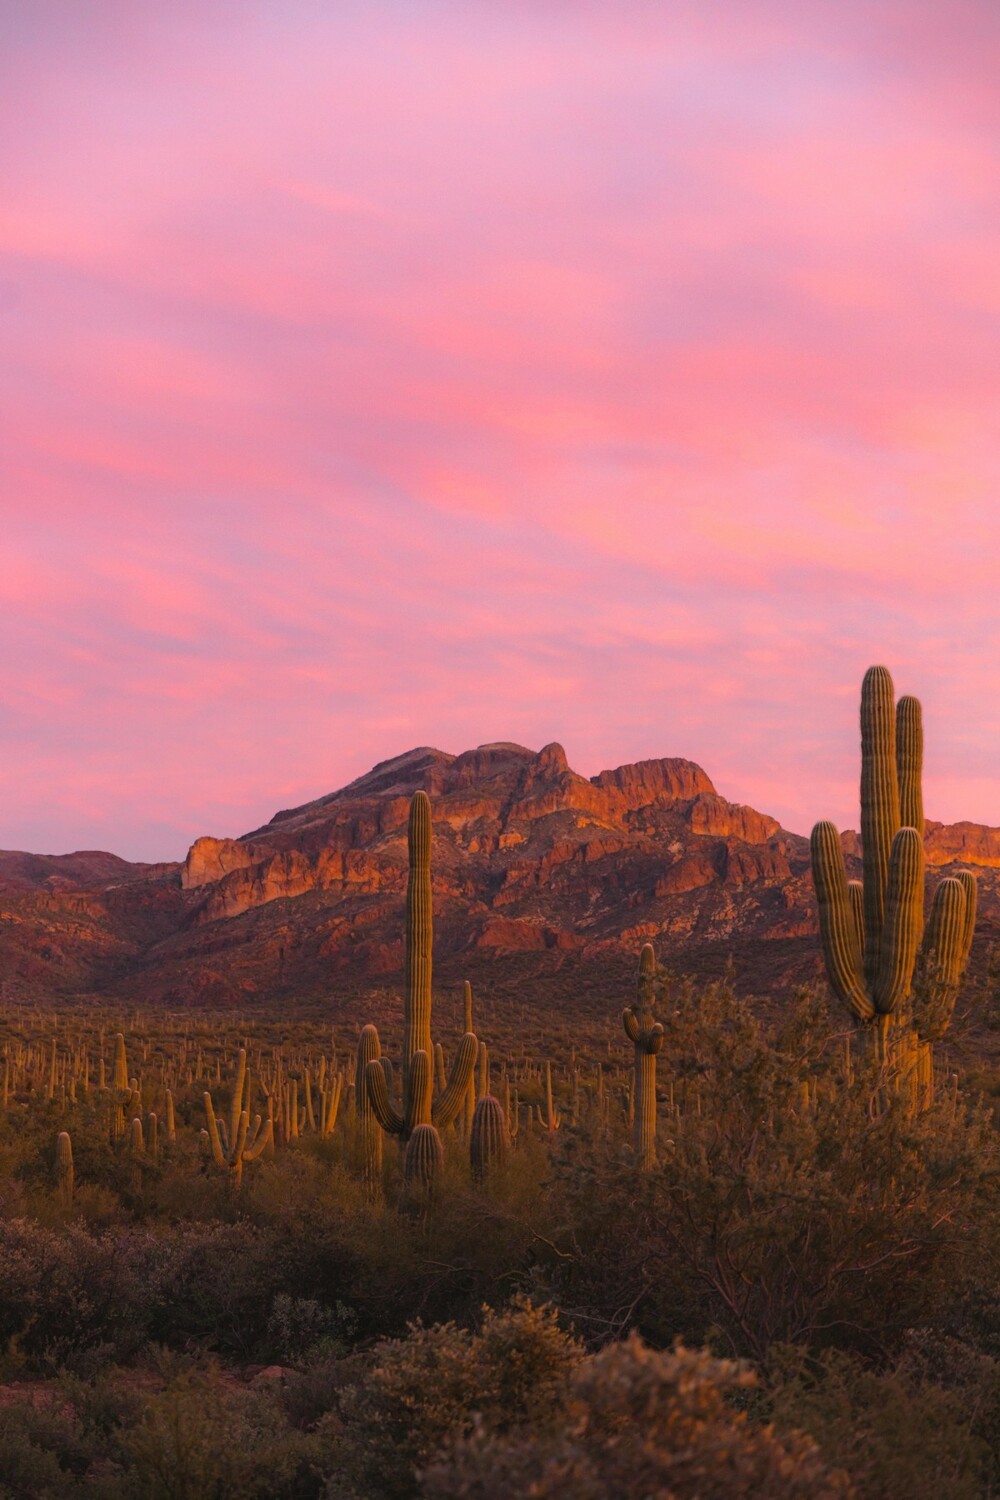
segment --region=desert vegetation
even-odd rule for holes
[[[334,1028],[315,1016],[7,1006],[0,1019],[0,1494],[15,1496],[587,1496],[977,1496],[1000,1492],[1000,1149],[984,1074],[965,1080],[950,1065],[946,1031],[968,955],[976,890],[960,872],[939,882],[924,936],[919,707],[873,668],[862,696],[864,888],[848,885],[835,829],[819,824],[813,844],[824,948],[835,1004],[810,987],[759,1009],[725,983],[684,982],[643,945],[629,993],[608,996],[604,1037],[547,1019],[529,1039],[484,1029],[473,992],[434,991],[430,801],[419,792],[411,805],[402,1017],[380,1000],[376,1024]],[[432,1001],[447,1023],[432,1034]]]

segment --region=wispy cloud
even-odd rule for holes
[[[924,4],[538,5],[185,5],[161,8],[40,2],[0,14],[0,129],[5,177],[0,213],[0,594],[7,646],[0,667],[0,844],[53,849],[97,843],[136,855],[175,857],[199,831],[236,832],[417,742],[457,749],[488,739],[561,740],[582,771],[658,753],[697,757],[727,793],[762,805],[794,826],[854,814],[856,684],[870,660],[883,659],[928,706],[928,812],[999,822],[996,577],[1000,543],[1000,100],[994,84],[999,13],[991,3]]]

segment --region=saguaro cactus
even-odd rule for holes
[[[923,738],[920,702],[905,696],[895,705],[892,678],[884,667],[874,666],[865,674],[861,697],[861,817],[863,882],[848,881],[838,831],[830,821],[816,824],[811,837],[811,856],[825,963],[831,986],[859,1028],[874,1035],[881,1058],[894,1061],[909,1078],[915,1095],[928,1100],[933,1084],[931,1046],[947,1029],[970,952],[976,912],[976,882],[968,871],[940,881],[924,932],[924,827],[921,782]]]
[[[411,800],[408,833],[409,870],[406,903],[406,978],[402,1072],[402,1109],[395,1108],[386,1074],[377,1053],[365,1064],[364,1075],[365,1093],[381,1129],[409,1143],[420,1126],[436,1132],[454,1122],[462,1108],[472,1078],[478,1050],[477,1037],[470,1031],[462,1037],[446,1086],[434,1097],[433,1054],[431,1017],[433,924],[430,865],[431,843],[431,819],[429,798],[419,790]],[[418,1168],[415,1147],[413,1172],[433,1171],[441,1153],[430,1150],[426,1133],[422,1129]],[[364,1029],[373,1032],[377,1044],[377,1032],[374,1027]]]
[[[68,1132],[64,1131],[58,1134],[56,1156],[58,1201],[62,1210],[69,1210],[72,1206],[74,1187],[74,1167],[71,1138]]]
[[[216,1166],[227,1168],[229,1188],[236,1192],[241,1185],[244,1162],[251,1162],[262,1156],[273,1140],[273,1118],[269,1110],[267,1125],[262,1128],[261,1115],[255,1115],[251,1129],[249,1112],[250,1096],[250,1080],[246,1066],[246,1050],[241,1048],[238,1055],[227,1123],[216,1117],[210,1092],[206,1091],[203,1096],[210,1150]]]
[[[486,1094],[478,1100],[474,1111],[470,1137],[470,1161],[473,1179],[482,1185],[506,1162],[509,1144],[508,1126],[505,1112],[498,1099],[491,1094]]]
[[[656,974],[656,961],[653,946],[646,943],[640,953],[636,1002],[623,1011],[622,1018],[625,1033],[634,1046],[633,1129],[634,1148],[638,1166],[648,1170],[655,1164],[657,1113],[656,1088],[656,1058],[663,1045],[663,1026],[653,1018],[654,989]]]
[[[382,1131],[371,1103],[365,1080],[367,1065],[373,1061],[378,1067],[381,1053],[378,1031],[374,1025],[363,1026],[358,1045],[355,1081],[355,1097],[361,1176],[368,1199],[375,1200],[381,1189],[383,1142]]]
[[[129,1080],[124,1034],[118,1033],[115,1038],[115,1045],[110,1094],[110,1124],[109,1131],[112,1144],[117,1144],[125,1137],[127,1111],[138,1103],[138,1093]]]

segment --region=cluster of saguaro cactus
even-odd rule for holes
[[[861,693],[861,825],[863,881],[848,881],[839,834],[832,822],[818,822],[811,835],[811,858],[826,969],[833,990],[858,1025],[874,1037],[881,1057],[897,1065],[918,1099],[926,1102],[933,1088],[931,1044],[946,1031],[969,956],[976,914],[976,881],[968,871],[942,879],[936,891],[929,921],[924,929],[924,823],[921,783],[923,740],[920,701],[905,696],[895,703],[892,679],[884,666],[867,671]]]
[[[646,943],[640,953],[636,1002],[623,1011],[622,1018],[625,1034],[634,1045],[634,1076],[632,1098],[634,1150],[640,1168],[649,1169],[656,1163],[657,1100],[656,1095],[656,1058],[663,1044],[663,1026],[652,1017],[656,976],[656,961],[653,946]]]
[[[273,1114],[269,1108],[266,1126],[259,1114],[254,1116],[252,1127],[250,1122],[251,1080],[246,1064],[246,1051],[242,1047],[238,1054],[236,1071],[231,1092],[228,1119],[218,1119],[214,1110],[211,1093],[206,1091],[203,1096],[207,1125],[207,1136],[212,1158],[216,1165],[227,1169],[229,1189],[236,1191],[241,1186],[244,1163],[254,1161],[273,1145]]]
[[[471,1087],[479,1041],[471,1030],[463,1036],[444,1087],[434,1092],[434,1049],[431,1034],[433,920],[430,864],[431,844],[431,815],[428,795],[419,790],[411,800],[408,830],[409,869],[406,900],[404,1032],[403,1042],[401,1107],[392,1098],[391,1071],[382,1059],[377,1030],[371,1025],[362,1032],[365,1055],[363,1073],[359,1048],[357,1098],[363,1133],[371,1128],[368,1110],[382,1130],[405,1142],[404,1176],[407,1182],[430,1185],[444,1157],[439,1131],[456,1121]],[[375,1182],[375,1153],[369,1136],[364,1147],[369,1181]]]

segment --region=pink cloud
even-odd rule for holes
[[[995,709],[1000,215],[995,6],[846,4],[679,6],[517,5],[188,5],[157,12],[103,2],[82,13],[41,0],[0,45],[0,116],[6,184],[0,211],[0,593],[9,644],[0,673],[0,844],[177,856],[199,831],[236,832],[413,744],[560,739],[582,771],[658,753],[699,758],[724,790],[804,828],[819,814],[855,822],[856,688],[869,661],[883,658],[928,707],[930,813],[1000,822]]]

